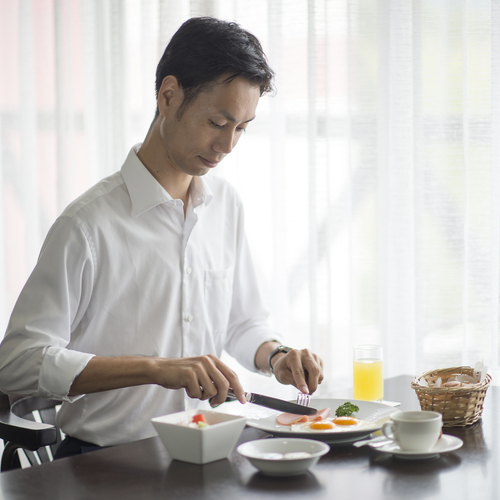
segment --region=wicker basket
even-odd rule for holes
[[[411,382],[411,386],[416,392],[422,410],[437,411],[443,415],[443,427],[464,427],[475,423],[481,416],[483,409],[483,404],[486,392],[491,383],[491,378],[489,373],[481,383],[473,384],[469,386],[453,388],[445,387],[426,387],[419,385],[419,380],[423,378],[432,386],[439,377],[443,383],[447,382],[451,377],[458,374],[473,375],[473,368],[464,366],[428,371],[421,374]]]

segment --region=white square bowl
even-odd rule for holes
[[[153,418],[152,423],[159,436],[170,455],[175,459],[196,464],[204,464],[226,458],[234,447],[246,423],[247,418],[214,411],[194,409]],[[203,414],[209,426],[201,428],[192,428],[186,426],[195,414]]]

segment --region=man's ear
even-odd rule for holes
[[[173,111],[175,114],[183,99],[183,91],[176,77],[168,74],[163,80],[158,93],[158,108],[161,115],[165,116]]]

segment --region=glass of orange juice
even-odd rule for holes
[[[373,401],[381,401],[383,398],[383,366],[382,347],[378,345],[367,344],[354,347],[353,358],[353,398],[358,400]]]

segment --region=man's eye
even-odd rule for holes
[[[221,125],[220,125],[212,121],[211,120],[211,124],[214,128],[219,129],[221,129],[225,126]]]

